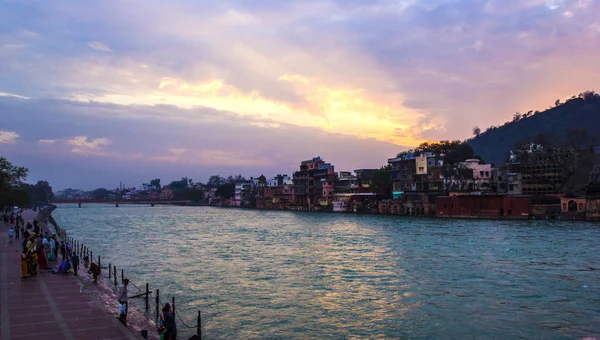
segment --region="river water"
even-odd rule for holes
[[[346,339],[353,338],[410,339],[574,339],[600,335],[600,224],[547,221],[468,221],[319,213],[264,211],[202,207],[141,206],[88,204],[79,209],[74,205],[60,205],[53,214],[60,225],[102,257],[103,264],[113,263],[137,284],[149,282],[151,289],[160,288],[162,297],[176,296],[177,310],[186,323],[194,324],[198,308],[203,312],[203,332],[206,339]],[[192,334],[179,324],[180,334]]]

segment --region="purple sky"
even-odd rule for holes
[[[117,187],[120,180],[135,186],[158,176],[165,183],[185,176],[203,182],[211,175],[241,173],[246,176],[290,174],[302,160],[318,155],[335,164],[338,171],[381,166],[398,152],[427,140],[468,138],[474,126],[486,127],[509,120],[515,111],[543,110],[555,102],[600,85],[600,0],[463,0],[229,1],[145,0],[88,2],[19,0],[0,3],[0,155],[30,168],[29,181],[49,180],[56,189],[73,188]]]

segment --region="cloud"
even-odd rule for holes
[[[186,150],[185,148],[172,148],[168,149],[169,152],[173,154],[180,155],[178,154],[182,154],[187,151]]]
[[[67,187],[94,188],[124,181],[140,183],[148,178],[176,179],[186,176],[202,181],[214,174],[228,175],[238,172],[252,177],[261,174],[292,173],[298,166],[300,160],[319,155],[334,163],[340,171],[383,166],[387,158],[406,148],[385,142],[326,132],[318,129],[281,124],[277,128],[256,126],[253,118],[205,108],[185,109],[169,106],[127,106],[104,103],[87,103],[64,100],[42,100],[10,98],[0,98],[0,120],[8,122],[17,131],[26,131],[30,135],[56,140],[55,144],[40,144],[38,139],[20,142],[19,147],[3,149],[11,159],[20,160],[25,166],[38,168],[41,161],[46,171],[31,179],[46,179],[59,188]],[[164,119],[169,115],[191,118],[178,120]],[[90,173],[102,174],[102,176],[90,177]],[[32,126],[31,121],[39,122]],[[71,137],[75,131],[77,136]]]
[[[74,147],[70,150],[74,153],[90,155],[94,155],[103,154],[103,150],[108,146],[111,145],[111,141],[106,138],[97,138],[88,140],[88,136],[76,136],[66,140],[66,143]]]
[[[45,144],[52,144],[56,143],[57,140],[51,139],[46,140],[42,139],[38,141],[38,143]]]
[[[15,144],[17,141],[21,136],[17,132],[5,131],[0,130],[0,144]]]
[[[97,41],[87,42],[87,46],[95,50],[107,52],[112,52],[112,51],[106,44]]]
[[[310,81],[306,78],[300,75],[287,75],[287,74],[277,78],[280,80],[292,81],[296,81],[306,84],[310,83],[308,82]]]
[[[22,99],[28,99],[28,97],[23,96],[15,94],[3,92],[0,92],[0,96],[9,97],[19,98]]]

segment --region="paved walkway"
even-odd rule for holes
[[[87,292],[89,284],[78,280],[72,275],[52,274],[44,270],[38,270],[38,276],[21,279],[20,266],[20,240],[16,240],[9,244],[7,233],[8,227],[0,222],[0,268],[1,272],[0,283],[0,335],[0,340],[19,339],[38,339],[42,338],[47,340],[60,339],[64,340],[83,339],[141,339],[120,323],[116,318],[115,312],[109,312],[94,296],[91,292]],[[83,295],[79,292],[81,284],[84,284]]]

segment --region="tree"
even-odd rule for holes
[[[434,154],[440,154],[444,155],[444,162],[447,164],[456,164],[467,159],[481,159],[481,157],[477,156],[472,148],[467,143],[457,140],[453,141],[427,142],[423,143],[413,150],[409,150],[418,156],[426,152],[430,152]]]
[[[389,164],[381,167],[373,172],[371,183],[371,189],[378,194],[383,195],[388,198],[392,198],[392,189],[391,172],[392,168]]]
[[[97,188],[99,189],[95,189],[92,193],[92,196],[97,200],[104,200],[107,198],[109,191],[105,188]]]
[[[478,136],[480,135],[481,131],[481,129],[480,128],[476,126],[476,127],[473,128],[473,135]]]
[[[218,175],[214,175],[209,178],[209,179],[206,186],[209,188],[217,188],[225,183],[225,179],[222,178]]]
[[[179,189],[183,189],[188,187],[188,181],[187,177],[183,177],[181,180],[177,181],[172,181],[169,185],[169,187],[173,190]]]
[[[230,198],[234,196],[235,192],[235,183],[231,182],[222,185],[218,187],[215,193],[218,197],[226,198]]]
[[[160,190],[162,188],[161,185],[161,180],[157,178],[158,179],[154,179],[150,181],[150,185],[157,189],[158,190]]]
[[[415,150],[413,149],[408,149],[410,150],[403,151],[397,154],[397,158],[405,157],[407,156],[415,153]]]
[[[555,102],[555,106],[559,106],[561,103],[560,99],[557,99]]]
[[[199,203],[200,202],[204,200],[204,191],[200,189],[190,189],[188,193],[188,200]]]
[[[511,121],[515,122],[519,121],[522,117],[520,112],[516,112],[513,116],[513,120]]]
[[[53,196],[52,188],[47,181],[39,181],[34,185],[23,183],[19,188],[19,189],[26,192],[28,197],[28,203],[33,206],[38,206],[48,204]]]
[[[4,157],[0,157],[0,205],[19,203],[23,206],[23,195],[21,191],[17,192],[17,190],[23,183],[26,178],[28,172],[27,168],[14,165]],[[26,190],[24,195],[27,195]],[[26,201],[28,201],[28,197]]]

